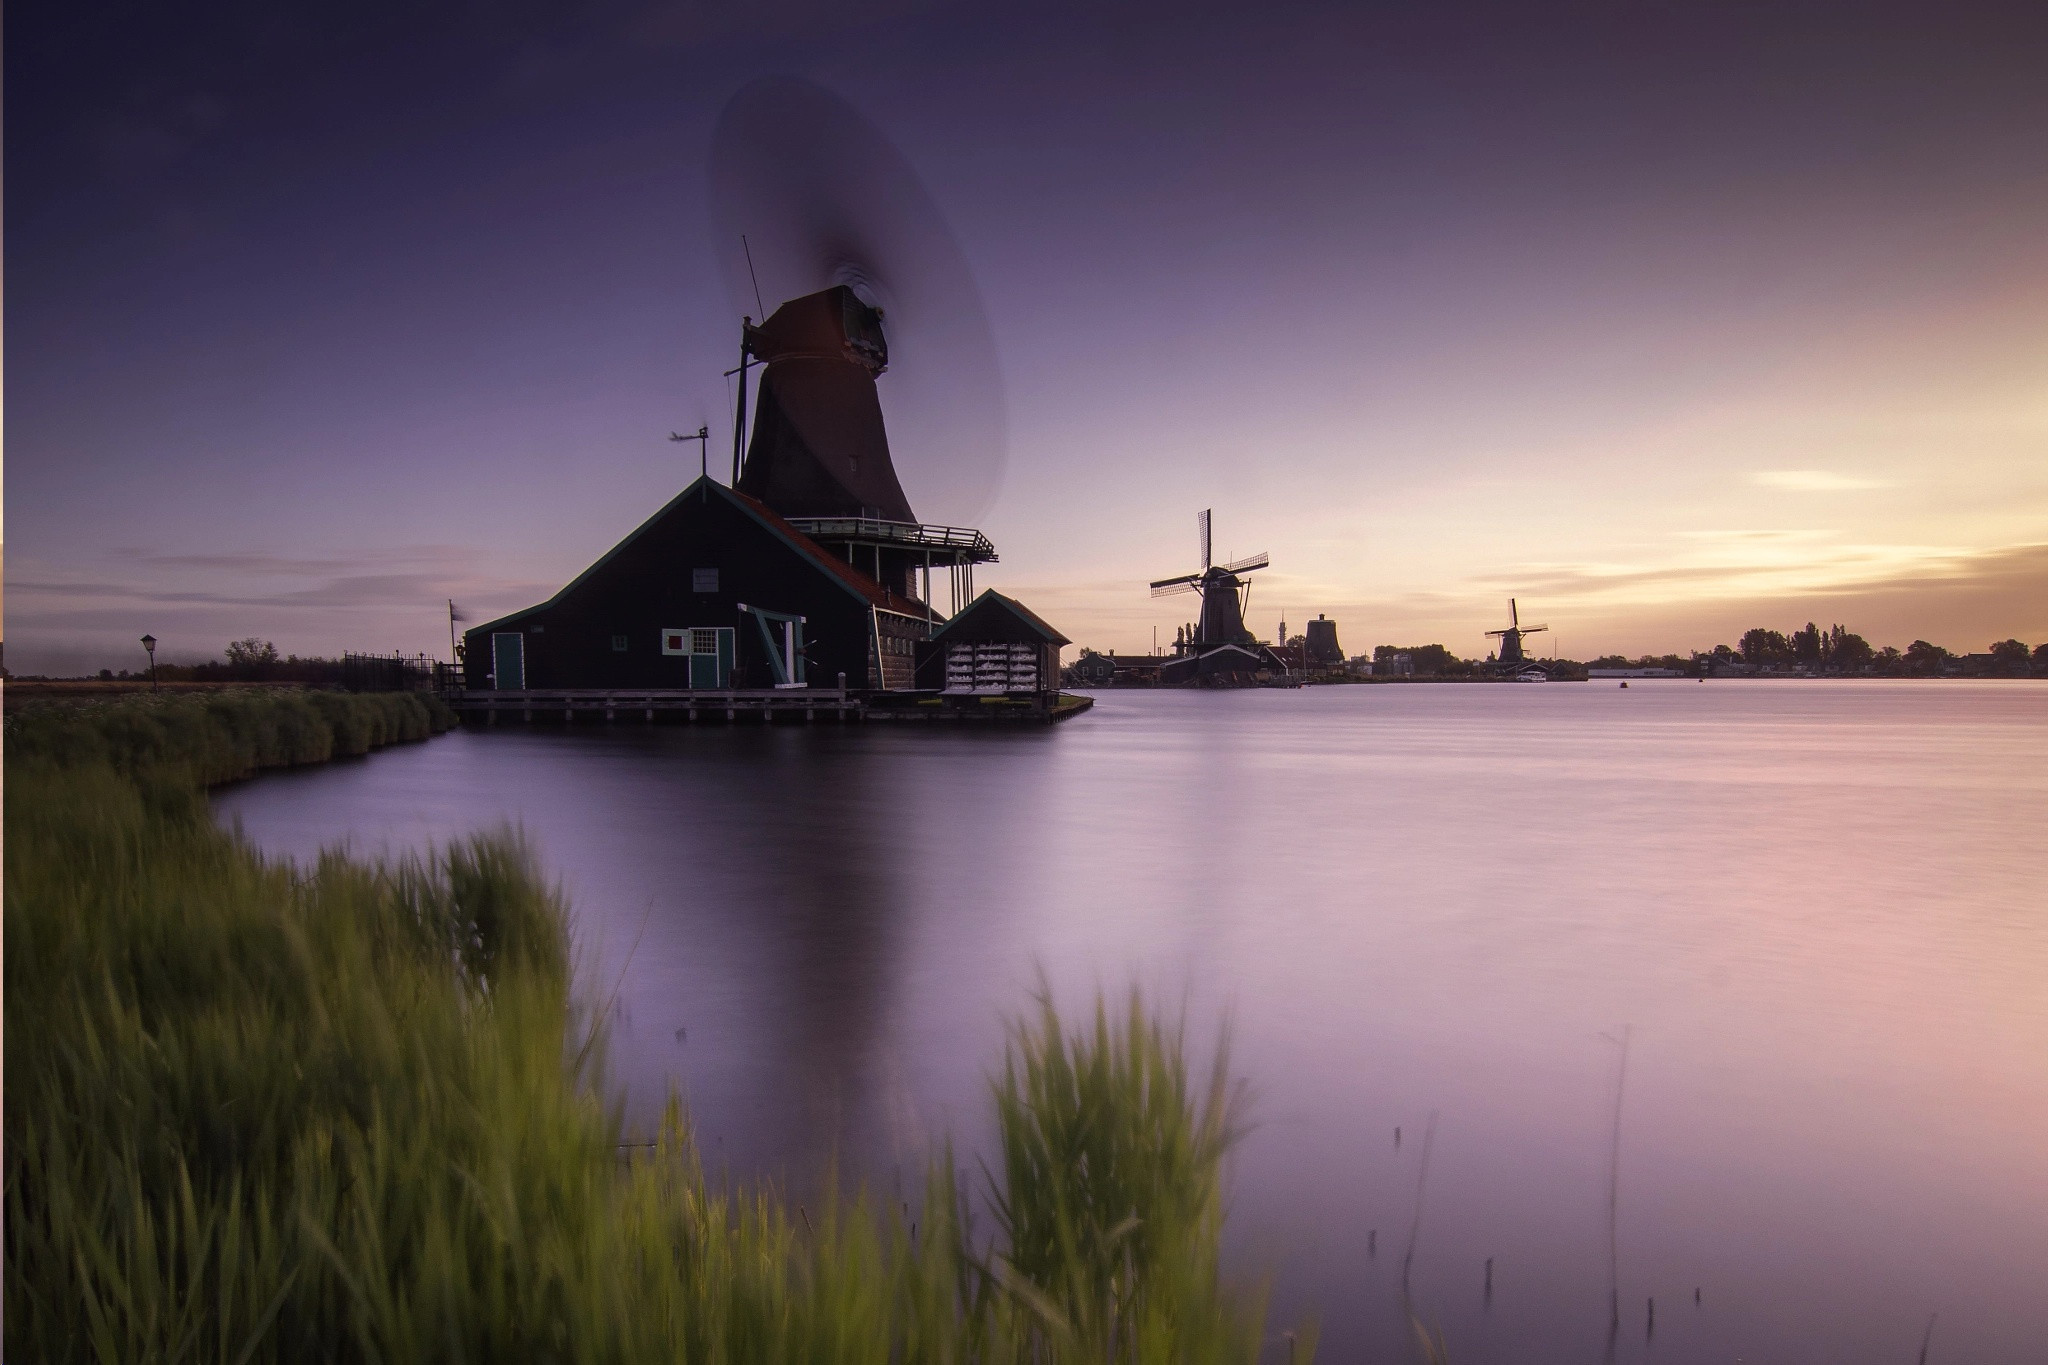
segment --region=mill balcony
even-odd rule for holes
[[[934,564],[976,564],[997,562],[998,557],[991,541],[978,529],[857,517],[790,517],[789,524],[813,540],[926,552]]]

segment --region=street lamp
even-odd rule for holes
[[[154,654],[157,641],[153,635],[146,634],[139,640],[148,654],[150,662],[150,678],[153,694],[158,690],[157,676],[155,671]]]

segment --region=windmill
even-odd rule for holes
[[[1286,665],[1245,630],[1245,606],[1251,597],[1251,586],[1241,575],[1268,566],[1268,557],[1260,554],[1225,565],[1214,563],[1208,531],[1208,511],[1195,519],[1202,538],[1202,567],[1195,572],[1156,581],[1151,586],[1154,598],[1173,598],[1180,593],[1201,593],[1202,619],[1187,630],[1178,643],[1180,657],[1160,670],[1164,681],[1202,681],[1208,685],[1268,673],[1286,674]]]
[[[1504,629],[1485,632],[1490,637],[1500,637],[1501,643],[1498,654],[1498,663],[1505,668],[1518,668],[1531,662],[1522,647],[1523,638],[1527,635],[1547,631],[1548,625],[1521,626],[1519,622],[1518,609],[1515,599],[1510,599],[1510,625]]]
[[[1191,592],[1200,593],[1202,602],[1199,624],[1188,643],[1198,652],[1219,646],[1252,644],[1253,639],[1243,620],[1251,586],[1239,576],[1269,566],[1269,557],[1265,552],[1220,567],[1212,562],[1211,510],[1203,510],[1198,518],[1201,571],[1150,583],[1152,597],[1159,598]]]

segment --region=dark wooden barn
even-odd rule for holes
[[[843,285],[786,302],[760,326],[744,325],[734,452],[745,442],[747,365],[761,363],[756,422],[732,487],[701,477],[549,601],[472,629],[463,648],[466,688],[499,692],[748,690],[810,687],[892,692],[916,687],[919,664],[946,618],[936,607],[939,574],[946,579],[954,642],[1016,652],[1016,691],[1056,689],[1060,636],[1017,603],[990,592],[974,598],[973,570],[996,559],[994,548],[978,529],[918,523],[894,471],[875,383],[889,360],[880,313]]]
[[[1055,691],[1060,681],[1060,648],[1070,641],[1017,601],[988,589],[916,649],[916,682],[919,689],[949,692],[1012,693]]]
[[[547,602],[468,630],[465,639],[465,682],[470,689],[663,689],[837,685],[840,674],[852,688],[910,687],[916,646],[934,630],[936,619],[925,603],[889,590],[797,529],[758,500],[701,477]]]

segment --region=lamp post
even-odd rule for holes
[[[150,663],[149,668],[152,693],[157,692],[158,688],[157,676],[155,671],[154,654],[157,641],[153,635],[145,634],[140,641],[149,656]]]

